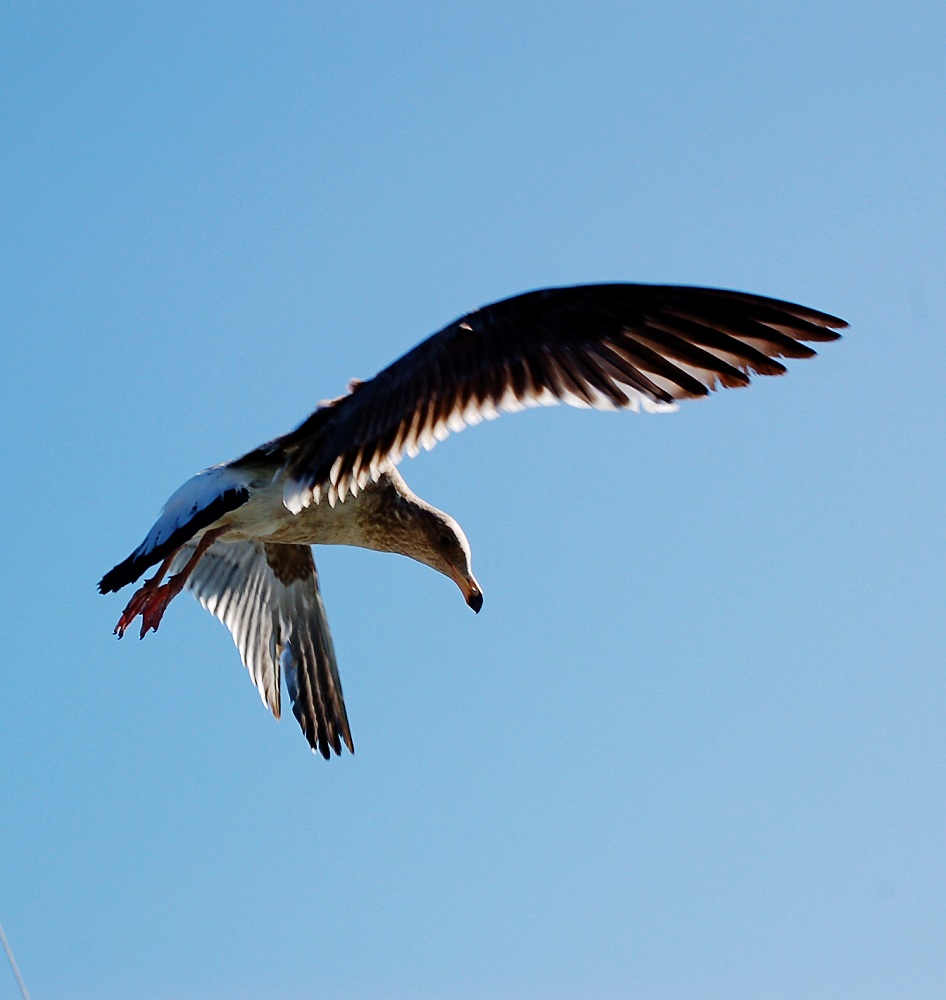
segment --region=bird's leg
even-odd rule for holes
[[[157,573],[144,584],[135,594],[124,611],[114,631],[121,638],[133,620],[140,614],[142,618],[140,639],[150,630],[157,631],[164,613],[171,600],[183,589],[188,578],[207,549],[227,528],[220,528],[204,533],[190,558],[180,572],[168,580],[164,585],[160,582],[168,571],[178,551],[176,550],[164,560]]]

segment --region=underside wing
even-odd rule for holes
[[[222,537],[206,551],[186,584],[203,606],[227,626],[261,698],[278,719],[280,712],[280,675],[284,674],[293,712],[311,747],[328,759],[332,752],[341,753],[342,743],[354,751],[334,651],[311,549],[308,545],[275,545],[249,541],[228,542]],[[194,549],[188,544],[177,557],[171,571],[179,571]]]

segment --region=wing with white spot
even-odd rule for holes
[[[364,487],[384,466],[432,445],[454,431],[507,411],[557,403],[605,409],[669,409],[682,399],[707,395],[714,388],[747,386],[751,375],[779,375],[786,370],[777,358],[808,358],[816,353],[803,342],[836,340],[843,320],[799,305],[737,292],[691,287],[614,284],[540,290],[495,303],[459,319],[414,348],[371,380],[354,384],[348,394],[318,409],[296,430],[271,444],[284,452],[289,473],[283,495],[287,507],[294,512],[325,495],[331,504]]]

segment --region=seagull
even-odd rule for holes
[[[333,646],[311,545],[339,544],[407,555],[451,579],[475,613],[483,606],[483,593],[472,572],[470,544],[456,520],[415,495],[397,470],[398,463],[469,425],[528,407],[561,403],[606,410],[672,411],[680,399],[705,397],[714,389],[747,386],[751,375],[772,376],[786,372],[779,358],[809,358],[816,352],[805,343],[837,340],[844,320],[797,304],[740,292],[696,287],[634,284],[603,284],[535,290],[488,305],[461,317],[419,344],[369,381],[353,381],[344,395],[323,403],[296,429],[234,460],[207,468],[172,494],[142,544],[100,580],[100,593],[116,592],[158,566],[127,604],[113,632],[120,638],[140,615],[140,636],[156,631],[171,600],[185,588],[228,628],[264,704],[280,718],[282,677],[296,718],[312,750],[327,758],[354,749]]]

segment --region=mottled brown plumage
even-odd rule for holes
[[[747,386],[752,375],[773,376],[786,371],[779,358],[808,358],[815,353],[806,343],[835,340],[844,321],[816,310],[746,293],[687,287],[616,284],[538,290],[487,306],[463,317],[433,335],[370,380],[351,382],[348,393],[323,405],[293,431],[237,459],[204,471],[177,490],[140,547],[101,579],[102,593],[119,589],[157,563],[161,569],[134,595],[115,629],[121,635],[136,616],[142,615],[142,633],[157,628],[168,602],[186,583],[205,607],[228,626],[265,703],[279,716],[281,675],[285,677],[294,712],[311,746],[327,757],[352,744],[332,644],[309,544],[347,544],[408,555],[454,580],[472,609],[479,611],[484,597],[471,571],[469,543],[456,521],[414,495],[395,468],[400,460],[466,426],[508,411],[561,402],[604,409],[669,409],[682,399],[706,396],[715,388]]]

